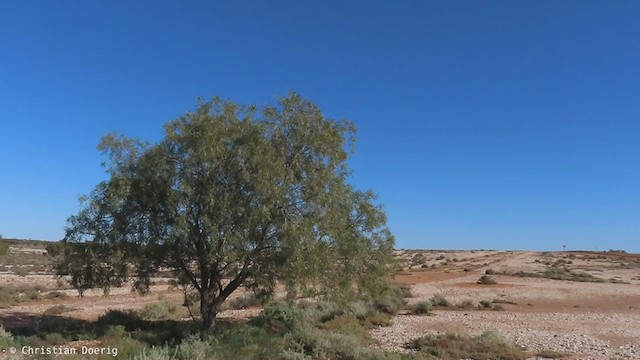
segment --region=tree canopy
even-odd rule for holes
[[[272,106],[242,106],[226,100],[200,101],[196,109],[165,125],[165,138],[154,144],[116,134],[105,135],[97,147],[108,156],[104,164],[109,176],[85,197],[79,214],[69,217],[60,272],[71,275],[73,286],[79,289],[117,286],[132,278],[137,289],[143,292],[149,289],[151,277],[161,271],[172,271],[179,283],[197,290],[200,296],[200,308],[204,330],[212,327],[222,304],[240,286],[270,294],[277,283],[285,284],[289,294],[310,289],[321,295],[337,297],[367,294],[382,283],[390,270],[394,240],[386,225],[386,217],[371,191],[358,191],[346,182],[350,172],[346,161],[354,143],[355,128],[350,121],[326,119],[317,106],[296,94],[289,94]]]

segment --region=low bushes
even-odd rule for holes
[[[419,315],[428,314],[432,312],[433,306],[430,301],[426,300],[427,301],[421,301],[412,305],[410,309],[413,314]]]
[[[407,344],[407,347],[441,360],[456,360],[463,359],[486,360],[524,360],[526,357],[526,353],[514,343],[508,341],[498,333],[494,332],[486,332],[481,335],[475,337],[471,337],[467,335],[450,333],[438,335],[428,335],[414,340]]]
[[[439,294],[436,294],[431,297],[430,301],[434,307],[448,307],[450,306],[450,302],[443,296]]]
[[[159,320],[164,320],[173,319],[177,317],[178,313],[178,306],[170,301],[164,301],[149,304],[145,306],[141,314],[143,319],[152,321]]]

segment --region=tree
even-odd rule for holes
[[[211,328],[224,301],[240,286],[270,294],[278,282],[285,284],[291,294],[309,287],[326,296],[370,294],[383,282],[391,269],[394,240],[386,226],[386,217],[371,191],[357,191],[345,181],[350,173],[346,161],[354,140],[354,128],[351,122],[326,119],[315,105],[296,94],[290,94],[275,105],[243,106],[216,98],[207,102],[200,101],[196,109],[165,125],[165,136],[156,145],[114,134],[104,136],[98,147],[109,159],[104,163],[110,178],[102,182],[84,199],[80,213],[69,218],[65,239],[64,260],[57,270],[71,275],[75,286],[83,288],[113,286],[134,277],[134,287],[143,292],[148,290],[151,276],[159,271],[172,271],[179,283],[193,287],[199,294],[203,329]]]

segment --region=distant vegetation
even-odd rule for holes
[[[9,250],[9,246],[7,242],[3,240],[0,240],[0,255],[7,255]]]

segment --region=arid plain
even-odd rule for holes
[[[404,347],[408,341],[431,333],[460,332],[476,335],[488,330],[495,330],[524,348],[536,358],[593,359],[640,359],[640,255],[617,251],[599,252],[565,251],[560,252],[496,251],[483,250],[465,251],[397,250],[396,254],[403,268],[394,277],[395,282],[410,286],[411,296],[407,298],[408,307],[393,317],[390,325],[369,330],[376,348],[404,352],[412,351]],[[188,318],[188,312],[181,306],[184,294],[171,286],[169,279],[157,278],[150,295],[141,296],[131,292],[130,286],[110,290],[108,297],[98,290],[87,291],[81,299],[77,292],[53,276],[43,243],[25,242],[11,245],[9,254],[2,256],[0,267],[0,286],[20,292],[20,301],[4,304],[0,312],[0,323],[9,330],[27,326],[46,314],[92,321],[111,309],[144,309],[159,302],[175,304],[175,316]],[[261,309],[253,304],[238,301],[221,314],[221,318],[248,319],[260,313]],[[428,315],[414,315],[410,305],[429,299],[434,308]],[[235,295],[236,300],[244,295],[241,291]]]

